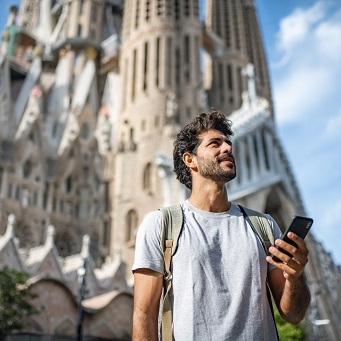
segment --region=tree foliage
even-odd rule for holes
[[[31,303],[31,300],[35,298],[36,296],[26,284],[29,277],[27,273],[13,269],[4,268],[6,269],[0,270],[0,335],[8,335],[11,331],[23,329],[24,318],[38,313]]]
[[[306,333],[303,324],[301,323],[297,325],[294,325],[285,321],[280,315],[277,309],[276,308],[274,312],[275,314],[275,319],[278,331],[280,341],[302,341],[306,339]]]

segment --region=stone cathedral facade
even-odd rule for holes
[[[254,0],[205,0],[205,19],[200,19],[199,0],[22,0],[19,8],[12,6],[2,36],[0,58],[0,266],[20,269],[31,274],[29,283],[40,296],[33,302],[42,312],[26,321],[25,332],[46,335],[75,336],[78,320],[80,280],[86,268],[86,295],[80,299],[84,310],[84,335],[113,339],[129,339],[131,331],[132,293],[133,284],[130,269],[133,259],[136,230],[146,212],[186,199],[188,193],[172,174],[172,143],[178,130],[198,113],[214,107],[226,113],[233,122],[235,151],[239,175],[229,186],[230,199],[272,215],[283,229],[294,214],[306,214],[290,165],[277,134],[267,65]],[[306,273],[312,292],[312,305],[306,320],[310,339],[341,340],[341,272],[319,242],[309,236],[310,260]]]

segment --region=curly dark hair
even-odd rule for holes
[[[177,135],[174,145],[173,155],[174,171],[178,180],[188,188],[192,190],[192,178],[189,169],[183,161],[182,157],[185,152],[188,152],[192,154],[196,154],[197,149],[201,142],[201,140],[197,137],[202,133],[207,131],[210,129],[217,129],[227,136],[232,136],[233,134],[231,128],[232,122],[222,113],[212,108],[210,113],[202,113],[197,115],[194,120],[185,126]]]

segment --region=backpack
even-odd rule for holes
[[[183,213],[180,204],[170,206],[160,209],[162,213],[161,236],[161,247],[163,251],[165,275],[164,273],[163,292],[160,313],[162,316],[162,341],[172,341],[172,316],[171,305],[169,295],[172,285],[172,278],[171,267],[172,257],[176,251],[178,239],[182,230],[183,222]],[[270,245],[274,245],[274,237],[272,229],[267,219],[261,213],[242,206],[238,205],[245,219],[249,224],[253,231],[260,240],[267,255]],[[273,308],[271,298],[270,290],[267,282],[267,294],[272,314],[274,316]]]

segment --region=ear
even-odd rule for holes
[[[185,152],[182,157],[183,160],[186,165],[187,166],[192,170],[196,170],[197,168],[197,160],[195,155],[188,152]]]

